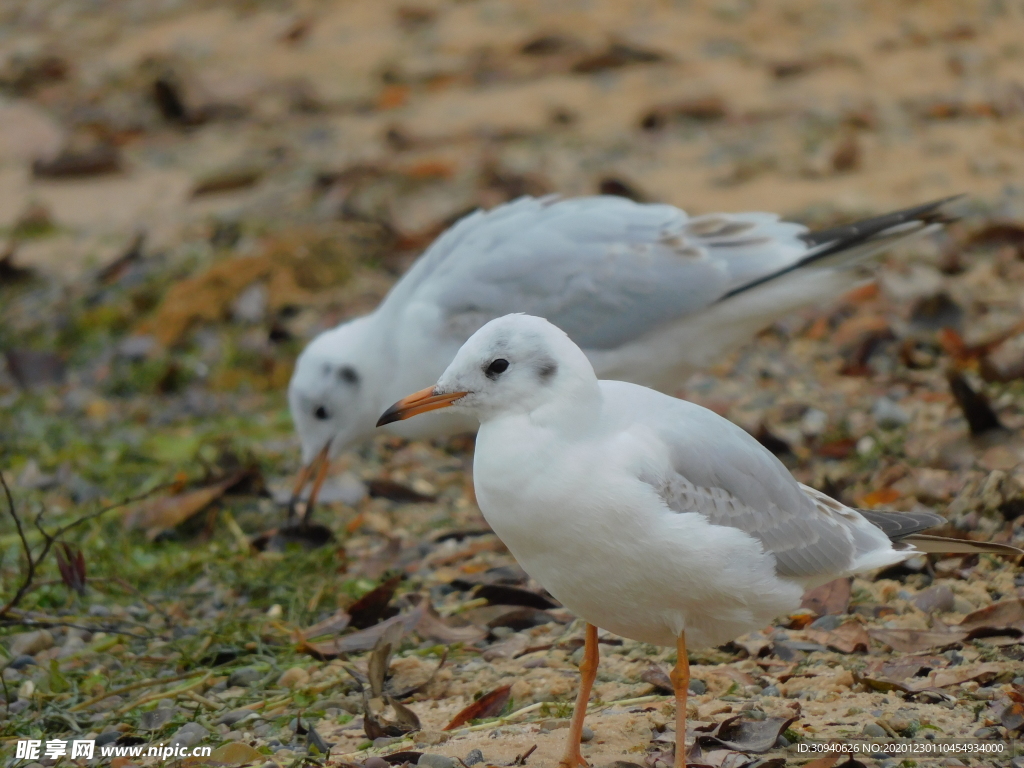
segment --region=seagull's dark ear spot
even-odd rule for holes
[[[548,383],[554,377],[558,370],[557,364],[554,360],[546,359],[541,362],[537,370],[538,376],[542,383]]]
[[[356,370],[350,366],[342,366],[338,372],[339,379],[348,384],[357,385],[360,383],[360,377]]]

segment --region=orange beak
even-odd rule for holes
[[[467,392],[459,392],[436,394],[434,387],[429,387],[412,394],[398,401],[384,412],[377,423],[377,427],[403,420],[422,413],[451,406],[456,401],[467,395]]]

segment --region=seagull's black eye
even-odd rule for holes
[[[316,407],[316,408],[313,412],[314,417],[319,420],[327,420],[330,416],[328,409],[325,406],[321,405]]]
[[[344,366],[339,369],[338,374],[339,378],[344,382],[348,384],[355,385],[359,383],[359,376],[355,369],[349,366]]]
[[[492,379],[496,378],[500,374],[504,372],[509,366],[509,362],[505,359],[499,358],[492,361],[485,370],[485,375]]]

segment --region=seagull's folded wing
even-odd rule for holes
[[[653,428],[664,443],[669,469],[642,478],[657,489],[668,508],[676,512],[697,512],[714,524],[738,528],[760,541],[765,551],[775,554],[778,575],[812,583],[904,560],[906,554],[895,551],[886,535],[856,512],[820,493],[799,484],[779,461],[744,430],[696,405],[680,402],[680,418],[667,420]]]
[[[709,306],[732,289],[798,262],[812,247],[800,237],[808,231],[801,225],[784,222],[769,213],[719,214],[691,218],[674,206],[636,203],[620,197],[596,197],[562,200],[550,198],[523,198],[488,212],[476,212],[449,230],[424,255],[408,275],[405,299],[436,305],[452,334],[461,342],[490,319],[519,311],[547,318],[565,331],[584,350],[607,350],[640,338],[661,325]]]

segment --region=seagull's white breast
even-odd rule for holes
[[[526,416],[510,416],[485,423],[479,431],[474,466],[477,500],[486,519],[526,571],[576,615],[597,626],[629,638],[661,645],[672,645],[683,628],[691,645],[716,645],[770,622],[774,617],[799,607],[800,587],[776,577],[773,556],[764,554],[758,541],[736,528],[712,525],[700,513],[675,513],[667,508],[651,486],[640,481],[624,457],[637,455],[637,444],[628,433],[603,439],[566,440],[550,429],[534,425]]]

